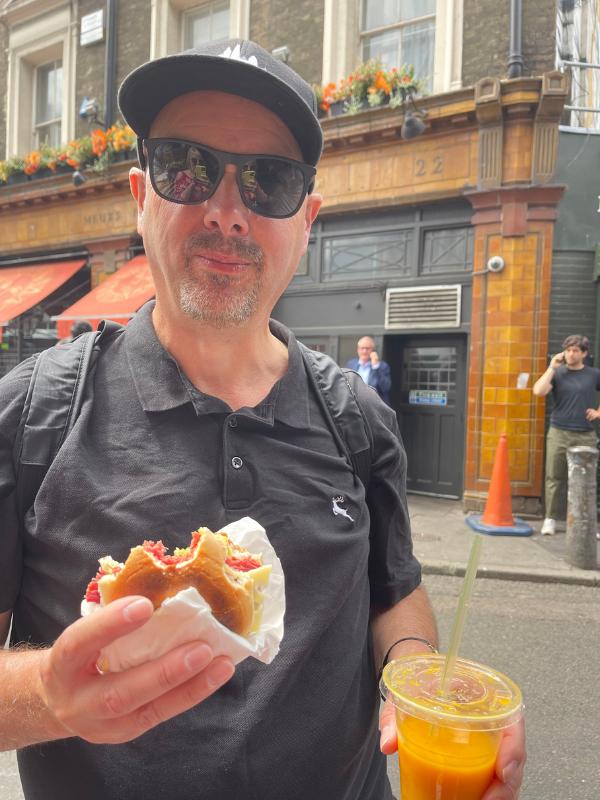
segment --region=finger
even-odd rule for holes
[[[397,749],[397,739],[396,718],[395,709],[392,703],[388,700],[384,705],[380,715],[379,725],[380,735],[380,748],[381,752],[387,755],[393,754]]]
[[[79,619],[67,628],[56,641],[52,649],[51,667],[60,673],[62,678],[67,679],[69,675],[74,675],[82,669],[96,662],[100,650],[112,642],[144,624],[152,616],[153,608],[151,601],[143,597],[131,596],[117,600],[87,616]]]
[[[100,719],[120,718],[151,702],[187,681],[196,674],[207,668],[214,657],[209,646],[202,642],[194,642],[176,648],[159,658],[123,672],[105,674],[100,681],[94,681],[93,692],[85,701],[91,715]]]
[[[490,800],[498,800],[505,797],[511,800],[517,797],[522,783],[524,767],[526,762],[525,730],[524,718],[504,732],[496,764],[496,775],[501,786],[496,789],[496,794],[492,794]]]
[[[185,683],[137,710],[130,716],[131,730],[128,739],[135,738],[163,722],[194,707],[209,697],[231,678],[234,673],[234,667],[230,659],[221,656],[214,659],[206,669]]]
[[[517,800],[519,795],[517,790],[510,786],[503,783],[496,779],[488,789],[482,799],[483,800]]]

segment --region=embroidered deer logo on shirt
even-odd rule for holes
[[[343,496],[340,496],[332,498],[332,510],[334,515],[340,515],[348,519],[353,522],[354,521],[346,509],[342,507],[338,504],[346,502],[345,501]]]

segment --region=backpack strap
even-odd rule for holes
[[[341,369],[335,361],[325,354],[314,351],[298,342],[311,381],[316,390],[316,395],[324,411],[338,445],[346,455],[355,473],[367,490],[370,478],[371,458],[371,443],[372,437],[368,423],[347,376],[353,370]]]
[[[36,357],[15,441],[16,493],[19,518],[22,522],[27,511],[32,505],[47,471],[61,446],[73,427],[81,409],[87,379],[103,346],[113,336],[122,331],[123,327],[111,321],[103,321],[96,332],[84,333],[71,342],[59,344],[40,353]]]

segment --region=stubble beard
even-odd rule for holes
[[[179,289],[179,302],[182,312],[193,319],[206,323],[216,328],[224,328],[242,325],[250,319],[257,310],[262,284],[264,260],[263,251],[257,245],[239,240],[227,239],[217,232],[208,232],[195,235],[186,242],[185,251],[184,270]],[[251,282],[245,281],[241,284],[236,276],[204,271],[194,271],[191,259],[204,251],[218,252],[228,256],[236,256],[250,265],[246,269],[253,270],[254,277]]]

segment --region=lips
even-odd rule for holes
[[[192,256],[192,261],[205,268],[217,271],[231,273],[236,273],[245,270],[250,264],[250,262],[234,255],[229,255],[213,252],[203,252]]]

